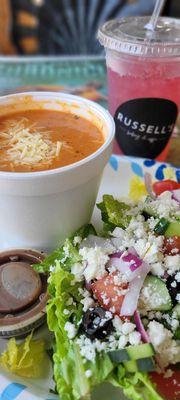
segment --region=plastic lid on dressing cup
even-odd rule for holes
[[[147,17],[130,17],[107,21],[98,31],[98,38],[100,42],[105,48],[132,55],[151,57],[176,57],[180,56],[180,20],[173,18],[160,17],[155,30],[153,31],[148,30],[144,27],[149,21],[149,16]]]

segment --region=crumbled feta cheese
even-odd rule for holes
[[[86,377],[89,378],[92,376],[92,371],[90,370],[86,370],[85,373]]]
[[[97,352],[99,353],[107,350],[107,342],[101,342],[100,340],[96,339],[93,341],[92,341],[84,335],[81,335],[81,336],[77,338],[76,343],[79,345],[80,351],[81,356],[87,360],[94,362],[95,361],[96,353]]]
[[[130,322],[125,322],[122,326],[122,333],[126,335],[132,332],[133,332],[136,327],[136,325]]]
[[[79,346],[80,350],[80,354],[86,359],[93,362],[95,361],[96,351],[94,343],[88,338],[84,335],[81,335],[76,341]]]
[[[127,279],[125,275],[119,272],[119,274],[118,272],[115,276],[114,274],[114,284],[118,286],[118,285],[122,285],[122,283],[127,283]]]
[[[178,282],[174,281],[171,283],[171,287],[176,288],[177,287],[177,283]]]
[[[65,331],[67,331],[67,335],[69,339],[72,339],[76,336],[77,330],[74,324],[70,323],[71,322],[66,322],[65,326],[64,327]]]
[[[153,217],[152,215],[150,218],[149,217],[147,222],[149,226],[150,230],[154,231],[154,229],[156,225],[159,220],[158,219]]]
[[[108,320],[112,318],[112,313],[110,311],[106,311],[105,316],[107,321]]]
[[[173,338],[173,334],[160,323],[156,321],[151,321],[148,326],[148,330],[147,331],[151,341],[155,349],[158,356],[158,361],[160,365],[161,369],[166,367],[170,364],[175,364],[180,361],[180,348],[179,346]]]
[[[180,283],[180,272],[178,272],[177,274],[176,272],[175,279],[178,283],[179,281]]]
[[[87,311],[87,310],[95,305],[94,299],[89,296],[81,300],[81,304],[83,304],[83,310],[84,312]]]
[[[116,227],[111,234],[113,237],[119,238],[123,238],[124,236],[124,229],[120,228],[121,227]]]
[[[63,261],[65,261],[69,256],[70,255],[69,250],[69,242],[66,241],[63,247],[63,248],[65,255]]]
[[[152,200],[151,202],[151,206],[154,211],[158,214],[160,218],[164,217],[168,219],[169,218],[171,214],[175,214],[178,213],[179,207],[178,203],[173,199],[172,200],[172,195],[170,191],[165,191],[156,198],[156,200]]]
[[[63,312],[64,315],[69,315],[70,313],[71,312],[67,309],[64,309]]]
[[[49,268],[50,272],[54,272],[56,267],[55,265],[51,265]]]
[[[114,317],[112,322],[114,327],[116,331],[116,332],[121,333],[122,331],[122,326],[123,324],[121,319],[116,315],[114,316],[116,317]]]
[[[179,292],[176,296],[176,299],[179,304],[180,302],[180,294]]]
[[[144,218],[141,218],[141,215],[139,215],[135,217],[137,218],[132,218],[129,225],[127,229],[128,231],[133,233],[134,237],[138,239],[143,238],[146,234],[145,226],[144,222]]]
[[[121,335],[118,342],[118,348],[121,349],[125,347],[126,347],[126,346],[128,342],[128,336],[124,335]]]
[[[76,245],[81,243],[82,239],[80,236],[75,236],[73,240],[74,247],[75,245],[76,247]]]
[[[176,312],[175,310],[172,314],[172,315],[167,314],[163,314],[162,317],[168,324],[173,332],[177,329],[179,325],[179,321],[178,321]]]
[[[170,275],[173,275],[175,272],[180,270],[180,255],[178,254],[176,255],[172,255],[174,256],[167,255],[165,258],[165,267],[167,271]]]
[[[132,345],[138,345],[141,341],[141,334],[139,332],[135,331],[129,334],[129,343]]]
[[[79,252],[83,259],[86,263],[86,266],[84,272],[84,276],[87,282],[89,282],[93,279],[99,279],[104,275],[105,271],[105,267],[109,259],[109,257],[104,252],[101,248],[97,247],[93,248],[87,248],[83,247]]]
[[[164,275],[164,271],[163,264],[160,262],[155,262],[157,263],[153,263],[151,266],[151,273],[156,276],[162,276]]]
[[[75,282],[79,282],[83,280],[84,265],[78,262],[76,263],[74,263],[71,268],[71,274],[75,275],[74,276],[74,280]]]

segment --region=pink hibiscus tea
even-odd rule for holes
[[[115,120],[116,126],[116,140],[118,144],[120,152],[127,155],[150,158],[155,158],[159,160],[165,159],[180,106],[180,23],[177,19],[160,18],[155,32],[149,32],[144,27],[148,19],[145,17],[139,17],[110,21],[106,23],[99,32],[99,38],[106,48],[106,56],[108,80],[109,100],[109,109]]]

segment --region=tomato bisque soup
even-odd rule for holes
[[[17,172],[31,172],[48,170],[62,167],[80,161],[98,150],[104,142],[104,136],[100,129],[90,121],[78,115],[54,110],[30,110],[14,113],[0,117],[0,171]]]

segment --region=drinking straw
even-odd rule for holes
[[[155,4],[155,6],[152,14],[149,21],[144,27],[148,30],[154,31],[156,27],[158,19],[159,16],[163,8],[165,1],[166,0],[157,0]]]

